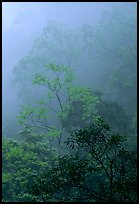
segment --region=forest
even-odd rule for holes
[[[18,92],[18,100],[11,109],[13,109],[13,113],[6,116],[7,104],[11,102],[5,96],[3,100],[2,121],[2,202],[137,202],[137,24],[136,3],[126,2],[121,2],[121,4],[117,4],[101,13],[100,18],[96,23],[83,23],[79,26],[71,27],[65,24],[50,20],[35,39],[26,54],[20,58],[14,67],[12,74],[12,85]],[[22,43],[26,46],[26,42]]]

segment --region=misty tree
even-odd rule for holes
[[[53,166],[55,162],[54,158],[56,158],[57,154],[55,150],[51,148],[51,144],[46,139],[44,135],[36,133],[32,133],[32,131],[28,129],[25,130],[27,131],[22,132],[22,137],[25,139],[19,142],[21,143],[9,138],[4,138],[2,142],[2,194],[3,202],[11,202],[28,201],[33,198],[28,192],[28,188],[30,188],[33,181],[38,174],[38,177],[40,173],[45,173]]]
[[[3,139],[3,152],[2,163],[3,179],[2,192],[3,202],[11,202],[9,201],[18,202],[60,202],[58,201],[65,202],[69,201],[72,202],[84,202],[82,201],[91,202],[135,202],[137,198],[136,179],[137,174],[136,169],[136,151],[129,149],[125,136],[114,133],[101,117],[95,117],[90,125],[82,129],[77,129],[67,138],[65,142],[69,151],[61,157],[55,151],[50,148],[50,145],[43,134],[34,133],[30,130],[26,128],[26,132],[22,132],[24,135],[24,141],[20,143],[7,138]]]
[[[51,169],[47,173],[41,174],[35,179],[33,184],[29,191],[31,195],[36,197],[35,201],[48,202],[94,202],[135,202],[137,198],[136,189],[136,152],[128,149],[125,136],[113,133],[108,125],[104,121],[101,117],[96,117],[91,125],[83,129],[79,129],[74,131],[71,136],[65,142],[70,148],[70,154],[65,155],[61,158],[59,158],[57,164]]]
[[[49,21],[47,26],[43,29],[42,33],[34,42],[32,47],[27,55],[21,59],[15,67],[13,72],[14,74],[14,78],[13,83],[18,86],[19,91],[19,95],[26,103],[30,98],[30,103],[34,100],[38,99],[40,97],[44,94],[42,90],[40,94],[39,89],[35,88],[37,89],[32,88],[30,81],[32,81],[35,73],[38,72],[38,67],[41,73],[43,73],[44,69],[44,65],[52,62],[55,64],[63,64],[67,66],[74,67],[72,68],[76,67],[81,56],[81,54],[82,40],[80,32],[78,29],[71,29],[66,27],[66,25],[55,23],[57,22],[53,22]],[[36,97],[36,92],[38,93]]]
[[[100,91],[105,93],[105,98],[109,98],[117,101],[120,105],[124,106],[126,112],[130,118],[134,118],[136,111],[136,103],[137,71],[137,57],[136,53],[137,49],[137,40],[136,35],[137,31],[137,27],[136,8],[134,4],[127,3],[123,8],[122,4],[116,7],[116,6],[110,11],[106,11],[104,12],[100,21],[96,27],[88,26],[83,26],[84,39],[86,42],[86,47],[85,47],[93,61],[95,61],[98,69],[97,76],[96,86]]]
[[[129,2],[125,3],[119,3],[111,9],[106,10],[102,15],[99,22],[95,24],[85,25],[71,29],[65,25],[54,22],[49,22],[38,37],[34,42],[29,52],[18,62],[13,71],[14,77],[13,83],[17,86],[21,100],[21,110],[17,118],[19,123],[15,125],[17,117],[13,118],[18,110],[18,101],[13,110],[13,117],[7,116],[9,120],[3,122],[2,159],[2,202],[104,202],[135,202],[137,199],[137,186],[136,152],[137,120],[136,105],[137,73],[136,52],[137,46],[136,3]],[[25,19],[23,14],[21,20],[19,15],[19,21],[29,19],[27,14]],[[28,46],[24,46],[20,55],[26,50]],[[5,65],[12,68],[12,61],[9,60],[10,64]],[[4,99],[5,107],[13,102],[6,103]],[[127,137],[129,137],[129,143],[125,142]],[[14,98],[13,91],[9,96]],[[91,17],[88,22],[93,22]],[[32,38],[30,32],[30,44]],[[11,137],[17,140],[10,139]]]
[[[130,127],[130,121],[128,115],[127,115],[125,110],[124,107],[115,101],[111,101],[105,100],[104,101],[103,96],[101,92],[96,91],[96,92],[93,93],[98,97],[99,101],[99,102],[96,106],[97,111],[98,115],[106,119],[104,120],[109,124],[113,131],[118,133],[121,134],[131,135],[132,133],[132,129]]]
[[[73,83],[74,76],[71,69],[63,65],[58,65],[50,64],[45,66],[45,74],[36,73],[33,83],[41,87],[46,89],[46,94],[33,106],[30,104],[23,106],[23,110],[21,111],[20,116],[17,116],[19,124],[23,124],[25,128],[20,133],[24,132],[26,128],[31,128],[46,135],[47,139],[49,137],[51,142],[55,137],[58,138],[59,144],[60,144],[62,140],[62,136],[67,132],[72,132],[75,128],[79,128],[84,127],[91,122],[93,118],[96,114],[96,105],[98,102],[97,96],[94,96],[91,90],[87,88],[79,86],[75,86]],[[80,101],[81,105],[76,112],[77,107],[75,106],[76,102],[78,104]]]
[[[20,95],[25,102],[33,103],[45,94],[45,89],[41,88],[41,92],[39,87],[34,88],[30,81],[32,81],[35,73],[39,71],[44,74],[44,65],[52,62],[55,64],[62,64],[74,68],[76,73],[79,73],[76,79],[76,83],[82,84],[99,91],[103,93],[103,98],[109,100],[115,100],[118,104],[122,105],[125,111],[128,116],[130,125],[132,129],[132,134],[135,135],[136,131],[135,127],[136,121],[136,77],[137,73],[136,64],[136,14],[135,5],[127,3],[127,4],[115,6],[112,10],[104,12],[98,24],[94,26],[90,25],[84,25],[78,28],[72,29],[67,28],[66,26],[51,22],[48,25],[43,31],[41,36],[37,38],[27,56],[21,59],[14,70],[14,79],[19,88]],[[72,105],[77,107],[77,103]]]

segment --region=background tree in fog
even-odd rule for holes
[[[125,113],[129,120],[129,128],[132,135],[136,135],[136,67],[136,8],[128,3],[123,5],[115,7],[112,11],[107,11],[103,14],[102,18],[98,24],[94,26],[89,25],[85,25],[75,29],[70,29],[58,24],[50,22],[48,26],[44,30],[42,35],[35,41],[33,46],[27,56],[20,60],[14,70],[15,82],[18,86],[20,91],[19,92],[24,101],[33,103],[44,95],[45,89],[41,88],[41,92],[39,87],[33,88],[31,82],[38,69],[42,72],[44,65],[52,62],[55,64],[63,64],[71,67],[74,69],[77,76],[75,82],[81,85],[85,85],[94,90],[101,91],[102,95],[102,99],[109,101],[112,100],[123,106]],[[78,108],[74,103],[74,107]]]
[[[93,118],[96,114],[96,105],[98,102],[97,96],[94,96],[91,90],[87,88],[79,86],[75,86],[73,83],[73,73],[71,69],[62,65],[58,65],[50,64],[46,66],[45,65],[43,74],[37,73],[34,77],[33,84],[38,84],[42,90],[43,86],[46,90],[46,94],[37,102],[33,106],[30,104],[23,106],[21,113],[17,118],[19,119],[19,124],[23,124],[25,129],[28,127],[40,132],[46,134],[46,137],[50,136],[51,137],[57,137],[60,145],[62,137],[65,131],[71,133],[75,128],[79,128],[84,127],[91,122]]]

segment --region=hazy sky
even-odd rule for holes
[[[3,2],[2,4],[3,26],[3,30],[9,30],[13,25],[17,27],[17,23],[20,22],[20,18],[22,14],[25,18],[25,15],[31,18],[27,19],[32,22],[32,26],[38,23],[41,24],[49,20],[55,20],[66,23],[67,24],[76,26],[76,25],[84,23],[95,22],[102,11],[110,8],[116,3],[114,2]],[[30,23],[25,21],[24,23],[29,24],[27,23]],[[41,19],[42,23],[39,21],[37,21]],[[45,17],[44,19],[44,15],[45,13]]]
[[[114,5],[121,4],[117,2],[2,2],[2,40],[3,44],[4,54],[10,56],[12,53],[11,61],[11,65],[15,64],[19,59],[25,55],[31,47],[33,42],[36,37],[41,34],[44,27],[46,27],[49,21],[55,21],[73,27],[79,26],[85,23],[88,24],[94,24],[98,22],[100,18],[103,11],[111,9]]]
[[[44,27],[46,27],[49,21],[54,21],[62,23],[66,25],[74,27],[79,26],[85,23],[88,24],[92,24],[96,23],[100,18],[103,11],[111,9],[115,2],[64,2],[7,2],[2,2],[2,29],[3,59],[3,72],[7,72],[7,68],[11,74],[11,71],[20,58],[27,54],[28,50],[32,47],[33,40],[41,34]],[[5,61],[8,57],[10,66],[8,66]]]
[[[30,50],[34,40],[38,35],[42,34],[43,27],[46,27],[49,21],[55,21],[67,25],[71,27],[75,27],[79,26],[83,24],[94,24],[98,22],[101,17],[101,13],[106,10],[110,10],[115,5],[121,4],[118,2],[2,2],[2,86],[3,108],[5,108],[7,117],[11,110],[14,112],[13,106],[17,103],[16,94],[17,94],[17,90],[11,86],[11,81],[13,77],[12,72],[15,66],[21,58],[28,54],[29,49]]]

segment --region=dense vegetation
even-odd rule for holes
[[[45,134],[41,133],[34,133],[30,125],[20,132],[24,137],[24,142],[18,144],[16,141],[8,139],[3,139],[3,201],[30,201],[34,202],[55,201],[94,201],[92,202],[101,201],[136,201],[136,154],[135,150],[131,150],[125,142],[125,137],[121,135],[114,133],[101,117],[95,117],[93,120],[91,125],[85,128],[74,131],[71,135],[65,142],[69,147],[68,152],[61,156],[52,145],[53,143],[49,141]],[[54,131],[49,138],[54,137],[55,129]],[[57,131],[55,136],[58,137]]]
[[[16,117],[20,130],[17,138],[10,136],[15,132],[14,127],[9,125],[2,143],[2,192],[3,202],[57,202],[69,202],[135,202],[137,199],[136,180],[137,182],[136,151],[136,43],[136,19],[134,13],[134,7],[126,5],[126,11],[121,8],[113,9],[110,13],[106,12],[97,27],[86,25],[77,29],[72,30],[64,28],[57,24],[51,23],[45,28],[42,36],[35,41],[33,46],[28,55],[22,58],[14,70],[14,83],[18,85],[19,89],[19,94],[23,101],[19,115]]]
[[[70,201],[81,202],[85,201],[92,202],[115,202],[124,201],[135,202],[137,197],[136,192],[136,152],[130,149],[126,144],[124,136],[113,133],[101,117],[97,117],[91,125],[85,128],[74,131],[70,137],[64,142],[70,147],[67,153],[63,156],[59,156],[51,147],[44,136],[38,134],[34,134],[28,129],[26,130],[25,135],[26,137],[24,142],[20,144],[14,141],[5,139],[3,141],[3,201],[28,201],[32,202],[59,201]]]
[[[61,65],[50,64],[44,68],[47,74],[36,74],[33,83],[41,86],[45,86],[48,90],[48,96],[36,103],[33,108],[30,104],[24,106],[18,118],[18,122],[24,126],[20,133],[24,140],[19,143],[13,140],[3,138],[3,201],[29,201],[33,202],[56,201],[91,201],[95,202],[99,201],[103,202],[116,201],[136,201],[136,151],[124,143],[125,137],[114,131],[118,127],[121,134],[124,128],[128,128],[128,121],[122,107],[114,103],[107,103],[102,101],[100,96],[98,97],[98,93],[93,94],[90,89],[82,87],[72,86],[73,76],[71,69]],[[110,110],[115,110],[111,112],[111,117],[115,117],[113,123],[113,131],[109,127],[99,115],[104,115],[110,122]],[[121,114],[120,122],[116,117],[116,111]],[[49,80],[48,76],[48,72],[53,76],[53,80]],[[108,112],[104,109],[109,107]],[[65,147],[67,144],[70,148]]]

